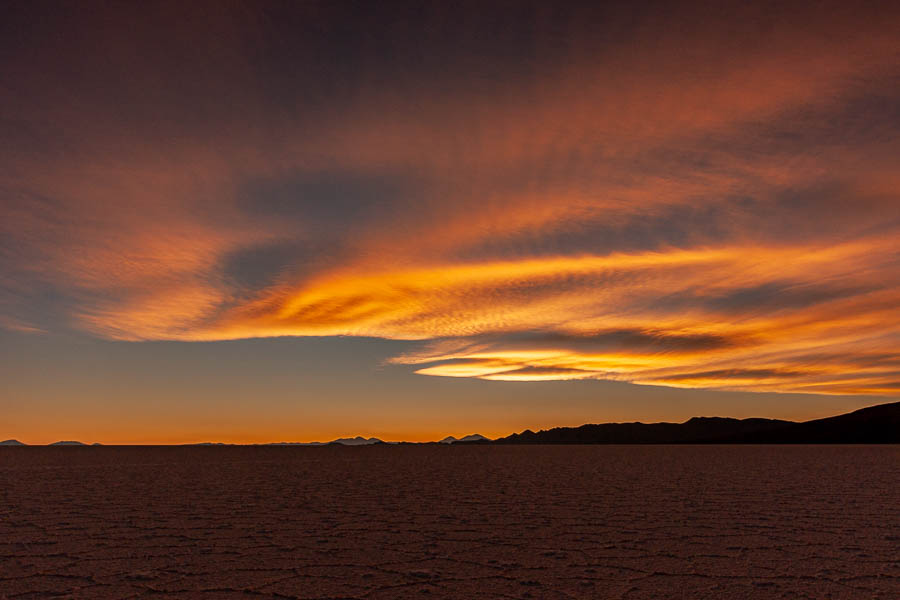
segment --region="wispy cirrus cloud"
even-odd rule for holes
[[[682,387],[825,393],[897,394],[900,186],[895,156],[900,155],[898,15],[877,5],[852,8],[836,3],[825,10],[743,5],[720,13],[695,10],[582,9],[542,15],[519,6],[516,18],[535,26],[504,30],[489,9],[463,34],[437,6],[408,22],[384,19],[375,8],[348,21],[340,7],[317,7],[317,17],[347,29],[316,29],[310,16],[236,8],[209,17],[201,7],[185,8],[181,18],[204,27],[171,30],[165,9],[149,5],[139,28],[128,10],[113,9],[101,28],[53,21],[44,25],[72,51],[62,55],[8,39],[7,65],[18,89],[4,88],[0,239],[0,325],[21,330],[78,329],[103,338],[127,340],[216,340],[279,336],[367,336],[421,341],[420,349],[394,359],[422,374],[520,381],[593,378]],[[201,44],[185,31],[209,31]]]

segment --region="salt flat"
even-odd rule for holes
[[[0,598],[563,598],[816,598],[900,599],[900,446],[503,446],[227,447],[54,447],[0,448]]]

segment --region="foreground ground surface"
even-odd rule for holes
[[[508,447],[381,446],[356,448],[322,447],[0,448],[0,598],[461,598],[900,598],[900,447],[704,446],[540,446]]]

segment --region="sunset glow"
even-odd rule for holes
[[[712,413],[726,391],[896,397],[900,392],[900,23],[897,10],[832,2],[812,10],[744,3],[727,10],[595,8],[562,11],[490,8],[460,30],[441,3],[400,17],[324,3],[292,17],[248,5],[163,7],[115,4],[100,18],[87,10],[41,19],[22,6],[3,27],[0,166],[0,328],[10,357],[27,344],[47,344],[44,355],[71,343],[111,344],[135,358],[107,384],[101,368],[84,387],[118,405],[121,392],[144,384],[149,394],[183,397],[185,388],[140,353],[157,342],[221,348],[230,341],[290,337],[313,348],[325,338],[375,338],[363,359],[338,356],[326,366],[333,379],[367,377],[365,368],[398,373],[379,398],[426,397],[441,377],[512,383],[501,389],[482,382],[485,402],[512,398],[532,382],[554,382],[563,397],[569,381],[595,380],[701,391]],[[39,432],[36,399],[55,407],[74,404],[37,357],[18,379],[8,403],[26,430]],[[395,430],[411,436],[439,430],[436,414],[452,414],[463,434],[470,432],[451,401]],[[297,414],[325,432],[342,428],[337,419],[316,420],[327,404],[318,390]],[[276,413],[266,402],[303,393],[302,382],[247,394]],[[274,364],[285,350],[273,345],[232,364]],[[292,435],[275,420],[235,439]],[[122,426],[157,440],[129,418],[152,404],[122,411]],[[470,428],[500,431],[499,408]],[[527,414],[555,425],[551,406]],[[34,43],[25,23],[53,42]],[[216,398],[221,382],[197,396]]]
[[[325,274],[296,288],[291,284],[276,285],[235,308],[216,311],[226,300],[187,290],[185,296],[169,296],[171,305],[164,301],[84,318],[84,325],[99,334],[127,340],[154,339],[213,340],[284,336],[360,336],[410,340],[443,340],[391,361],[400,364],[430,364],[415,371],[420,374],[516,381],[596,378],[681,387],[852,394],[891,394],[900,361],[890,356],[900,338],[900,323],[894,319],[900,298],[897,287],[884,285],[897,273],[896,240],[874,238],[829,246],[704,248],[623,255],[551,257],[415,268],[399,271]],[[184,311],[196,300],[198,313],[192,320]]]

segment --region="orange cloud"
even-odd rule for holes
[[[420,350],[392,359],[428,375],[519,381],[599,378],[680,387],[824,393],[897,394],[900,286],[897,116],[897,15],[836,4],[828,10],[800,11],[747,4],[715,16],[696,12],[601,15],[610,35],[600,36],[579,17],[561,29],[536,32],[528,64],[493,62],[483,48],[450,41],[446,69],[372,64],[366,51],[344,81],[321,81],[318,50],[296,35],[293,59],[262,72],[276,23],[219,10],[204,44],[171,28],[133,30],[131,14],[113,14],[87,53],[35,50],[38,63],[15,71],[16,81],[33,101],[8,107],[17,141],[0,147],[0,327],[22,330],[78,329],[103,338],[125,340],[215,340],[280,336],[361,336],[422,341]],[[148,50],[172,46],[176,65]],[[186,19],[207,25],[208,15],[188,12]],[[437,7],[431,25],[450,22]],[[150,24],[170,22],[153,8]],[[45,98],[72,98],[61,105]]]
[[[831,246],[727,247],[598,256],[571,256],[432,266],[379,272],[332,272],[298,286],[278,286],[255,300],[224,312],[207,326],[186,328],[181,320],[170,326],[153,318],[154,308],[167,315],[182,315],[170,307],[142,307],[96,317],[90,324],[104,334],[129,328],[141,338],[199,340],[237,339],[246,337],[351,335],[414,340],[449,339],[392,360],[400,364],[420,365],[419,374],[515,381],[599,378],[658,385],[736,390],[887,394],[896,382],[897,365],[883,362],[864,365],[867,358],[893,352],[900,329],[895,318],[900,293],[886,282],[895,270],[894,239],[876,238]]]

